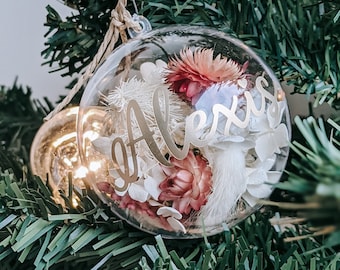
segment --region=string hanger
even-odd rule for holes
[[[105,35],[103,40],[96,54],[91,62],[87,67],[84,73],[80,77],[77,82],[73,87],[65,98],[56,106],[54,110],[49,113],[44,119],[46,121],[50,120],[54,116],[70,103],[72,99],[79,91],[88,81],[91,77],[94,72],[113,50],[117,42],[120,38],[123,43],[128,41],[127,31],[129,31],[130,38],[131,37],[135,36],[142,32],[147,31],[151,29],[151,25],[146,19],[142,20],[144,17],[136,15],[137,16],[132,17],[130,13],[126,8],[127,0],[118,0],[116,7],[111,11],[111,21],[108,30]]]

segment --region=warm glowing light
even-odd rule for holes
[[[76,198],[72,198],[72,203],[73,207],[77,207],[78,205],[78,200],[77,202]]]
[[[78,113],[79,107],[71,107],[73,108],[69,108],[68,112],[67,110],[66,116],[68,116],[77,115]]]
[[[283,101],[285,97],[285,94],[283,90],[281,88],[279,91],[278,89],[277,98],[278,101]]]
[[[96,170],[100,169],[101,165],[101,162],[99,161],[92,161],[91,163],[90,161],[89,169],[92,171],[98,171]]]
[[[96,130],[100,130],[102,126],[102,123],[100,122],[94,121],[92,124],[93,129]]]
[[[52,146],[56,148],[62,144],[66,141],[71,140],[69,139],[73,139],[75,141],[76,136],[76,132],[71,132],[67,134],[66,134],[55,140],[52,144]]]
[[[72,132],[67,134],[59,138],[52,143],[53,147],[57,148],[59,146],[64,143],[64,142],[69,140],[72,139],[75,141],[76,141],[76,132]],[[96,132],[92,131],[88,131],[84,133],[84,137],[90,139],[88,140],[92,141],[98,138],[99,136],[100,135]]]
[[[82,178],[86,177],[87,173],[88,173],[88,169],[84,166],[80,166],[74,173],[74,178]]]
[[[89,130],[90,131],[86,131],[84,134],[84,138],[86,138],[90,140],[91,141],[93,141],[99,137],[99,134],[97,132]]]
[[[66,166],[72,167],[72,161],[66,157],[64,157],[63,160],[64,164],[68,165]]]

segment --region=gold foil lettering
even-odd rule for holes
[[[260,108],[256,107],[254,99],[249,91],[244,92],[246,103],[246,112],[243,120],[238,118],[236,112],[238,104],[238,96],[233,96],[231,107],[230,109],[221,104],[214,104],[212,109],[213,119],[209,127],[207,121],[207,116],[205,112],[201,110],[197,110],[189,115],[186,119],[185,125],[184,144],[182,148],[178,147],[172,137],[168,129],[169,125],[170,107],[169,102],[168,89],[162,87],[154,92],[153,100],[154,116],[165,144],[170,153],[177,159],[182,159],[186,157],[188,153],[190,145],[201,147],[208,145],[210,140],[216,135],[217,128],[222,116],[226,118],[226,122],[224,128],[224,136],[229,136],[230,128],[232,124],[240,128],[246,128],[249,124],[251,115],[260,116],[265,113],[266,109],[267,99],[271,102],[272,111],[268,112],[272,115],[279,112],[279,107],[276,96],[277,96],[276,90],[273,95],[264,89],[263,85],[268,87],[268,82],[262,75],[256,79],[255,86],[261,95],[261,103]],[[144,140],[149,149],[155,158],[162,164],[166,166],[171,166],[167,159],[163,156],[156,142],[153,137],[154,131],[150,130],[145,118],[144,114],[136,100],[131,100],[128,105],[127,110],[127,122],[128,142],[124,145],[123,139],[118,137],[112,142],[112,159],[115,164],[118,164],[117,169],[119,175],[125,182],[123,187],[116,187],[117,190],[122,191],[126,190],[129,184],[138,180],[138,168],[135,144]],[[142,135],[134,139],[135,131],[132,127],[132,113],[137,123],[138,127]],[[130,174],[126,147],[130,147],[130,151],[134,173]],[[118,163],[116,155],[116,145],[120,146],[123,158],[122,164]]]

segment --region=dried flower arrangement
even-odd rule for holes
[[[258,199],[268,197],[272,190],[271,184],[279,181],[282,172],[274,170],[277,155],[289,144],[289,131],[282,119],[286,104],[278,97],[278,93],[270,94],[264,87],[267,83],[265,77],[247,73],[248,62],[240,63],[214,52],[211,48],[186,48],[169,58],[167,62],[158,58],[153,62],[145,62],[140,65],[140,75],[121,82],[119,86],[110,90],[105,98],[108,113],[115,123],[114,133],[109,137],[99,137],[94,143],[96,150],[107,155],[112,162],[109,171],[109,180],[96,182],[98,189],[105,194],[121,209],[125,210],[140,223],[140,227],[148,228],[148,223],[163,230],[184,233],[190,233],[204,226],[216,227],[238,213],[240,202],[254,208]]]

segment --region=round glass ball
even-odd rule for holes
[[[259,208],[258,200],[270,197],[273,184],[279,181],[288,156],[290,133],[290,119],[286,100],[281,85],[270,68],[254,51],[239,40],[212,28],[189,26],[172,26],[149,32],[133,39],[117,48],[97,70],[87,85],[81,100],[78,118],[77,133],[80,156],[84,166],[89,166],[89,160],[104,160],[106,164],[94,173],[88,173],[87,180],[104,202],[110,205],[114,214],[142,230],[169,238],[192,238],[219,233],[223,230],[223,223],[232,226]],[[87,117],[94,109],[105,112],[98,138],[90,142],[84,135],[91,128],[87,123]]]
[[[68,107],[58,113],[48,121],[43,123],[37,132],[32,143],[30,151],[30,166],[33,174],[39,176],[44,182],[47,178],[49,186],[53,189],[55,198],[58,202],[62,202],[59,195],[59,190],[68,196],[69,186],[70,182],[75,187],[80,189],[84,188],[84,178],[89,170],[95,171],[101,164],[97,162],[90,162],[89,167],[83,167],[80,159],[77,142],[76,123],[79,107]],[[84,136],[89,140],[95,140],[101,127],[101,123],[102,117],[106,114],[101,109],[87,116],[88,131]]]

